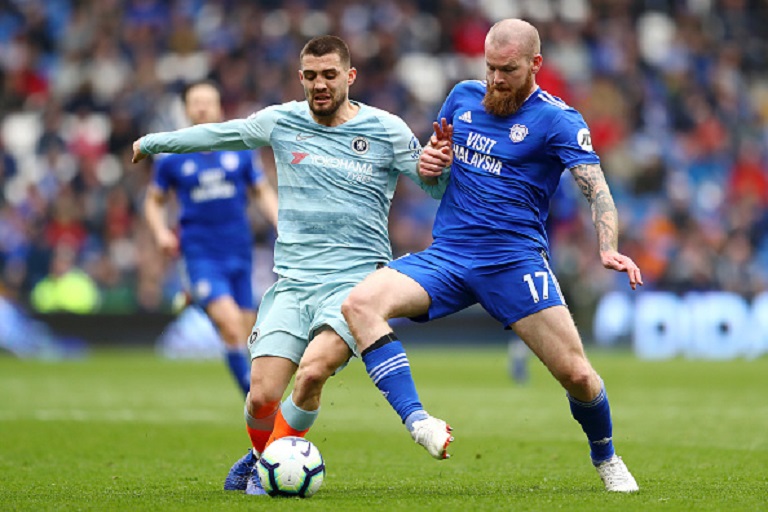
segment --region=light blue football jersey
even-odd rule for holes
[[[454,159],[452,164],[450,181],[436,216],[433,233],[436,242],[445,241],[475,245],[479,237],[486,243],[507,247],[516,244],[531,245],[540,249],[549,250],[545,227],[550,201],[558,185],[562,172],[579,164],[599,164],[600,160],[592,147],[589,129],[581,115],[561,100],[538,88],[523,104],[517,112],[507,117],[494,116],[485,111],[482,102],[486,89],[486,82],[473,80],[456,84],[444,103],[436,119],[446,118],[453,126]]]
[[[355,102],[361,109],[354,118],[339,126],[327,127],[314,121],[306,101],[296,101],[265,108],[246,119],[192,127],[174,132],[148,135],[142,139],[142,151],[146,153],[255,148],[269,145],[273,148],[277,170],[279,211],[278,218],[278,237],[275,244],[275,272],[280,276],[310,282],[321,282],[338,277],[338,273],[365,274],[391,259],[392,255],[388,234],[388,215],[398,176],[404,174],[417,183],[434,198],[441,198],[448,176],[434,186],[426,186],[418,177],[417,164],[421,149],[419,141],[400,118],[377,108]]]
[[[250,151],[223,151],[214,152],[168,155],[158,159],[152,181],[162,192],[175,191],[180,208],[179,222],[181,249],[186,258],[203,258],[221,260],[233,258],[252,260],[252,235],[247,214],[248,189],[264,180],[261,169],[253,163],[255,155]]]

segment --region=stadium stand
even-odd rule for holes
[[[96,311],[110,313],[165,312],[179,286],[176,267],[158,254],[138,213],[149,171],[130,164],[130,144],[140,133],[177,128],[185,124],[177,93],[185,82],[208,76],[221,84],[227,117],[242,117],[267,104],[301,98],[294,56],[310,36],[335,32],[350,41],[354,65],[362,71],[352,90],[354,98],[400,114],[425,142],[442,99],[456,81],[483,76],[482,35],[495,19],[516,15],[532,21],[541,29],[545,64],[538,83],[584,113],[619,207],[623,225],[622,249],[642,267],[647,290],[726,290],[750,298],[766,290],[768,259],[768,35],[768,8],[758,0],[468,0],[372,1],[306,0],[272,1],[230,0],[5,0],[0,11],[0,276],[4,296],[27,305],[32,288],[48,275],[52,255],[63,245],[76,252],[76,264],[96,282],[101,297]],[[555,265],[576,318],[588,324],[600,297],[624,285],[622,275],[599,271],[588,208],[565,177],[550,223]],[[434,206],[409,183],[402,183],[392,210],[391,233],[396,256],[428,245]],[[266,222],[254,218],[260,248],[268,247],[273,236]]]

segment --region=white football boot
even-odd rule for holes
[[[446,459],[450,457],[447,451],[449,444],[455,439],[451,434],[452,428],[444,421],[434,417],[430,416],[425,419],[414,422],[412,426],[411,435],[415,442],[423,446],[429,453],[433,457],[437,459]]]
[[[639,487],[634,478],[620,457],[614,454],[610,459],[601,463],[595,467],[603,482],[607,491],[629,493],[638,491]]]

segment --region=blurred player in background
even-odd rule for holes
[[[613,448],[611,411],[603,382],[588,361],[578,333],[549,264],[549,250],[545,226],[550,201],[564,169],[569,169],[591,206],[603,267],[627,273],[632,290],[643,281],[639,269],[631,259],[618,252],[617,210],[592,145],[589,130],[580,113],[538,87],[534,78],[542,64],[538,31],[524,20],[509,19],[492,26],[485,39],[486,81],[466,81],[458,84],[447,97],[438,116],[452,124],[453,132],[444,132],[437,124],[433,141],[453,139],[451,178],[437,214],[433,232],[434,242],[427,250],[401,258],[373,274],[352,291],[342,308],[371,378],[406,424],[423,421],[423,431],[411,433],[435,458],[446,458],[452,433],[444,421],[427,415],[419,400],[404,349],[386,321],[392,318],[409,317],[424,321],[446,316],[478,302],[506,327],[515,331],[566,390],[572,413],[588,437],[592,460],[608,491],[633,492],[639,487]],[[420,158],[420,172],[438,177],[443,171],[444,156],[427,147]]]
[[[217,329],[226,346],[225,355],[229,369],[244,394],[248,392],[250,384],[250,362],[245,345],[256,318],[256,311],[252,287],[252,232],[247,212],[249,196],[257,201],[262,212],[274,227],[277,222],[277,198],[274,190],[254,163],[254,152],[242,151],[204,152],[182,155],[167,155],[157,160],[152,182],[148,188],[144,209],[145,217],[158,246],[169,258],[182,257],[182,265],[193,301],[203,308]],[[184,91],[183,98],[187,117],[195,125],[222,121],[221,97],[217,88],[212,82],[199,82],[191,85]],[[167,223],[166,200],[172,190],[180,205],[180,238],[173,232]]]
[[[275,246],[275,270],[280,279],[264,294],[259,317],[249,341],[252,358],[251,386],[245,409],[245,420],[253,448],[233,466],[225,482],[225,490],[245,489],[248,494],[265,494],[253,468],[258,457],[271,440],[289,435],[304,436],[318,415],[322,389],[328,378],[344,366],[354,353],[355,342],[341,313],[341,305],[352,287],[377,268],[386,264],[392,257],[388,233],[388,213],[399,174],[405,174],[437,199],[445,188],[435,177],[423,182],[416,173],[421,144],[400,117],[349,99],[348,92],[358,73],[351,65],[347,44],[336,36],[323,36],[310,40],[301,51],[299,76],[307,100],[268,107],[244,119],[145,136],[134,144],[134,161],[158,152],[189,152],[207,148],[214,150],[240,150],[265,146],[273,147],[278,175],[279,217],[278,236]],[[292,393],[280,403],[294,373],[295,381]]]

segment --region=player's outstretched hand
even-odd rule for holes
[[[445,168],[450,166],[453,158],[452,145],[452,139],[453,129],[452,125],[448,124],[445,118],[442,118],[440,123],[434,122],[433,124],[434,132],[430,139],[429,145],[424,148],[419,160],[419,173],[421,177],[427,179],[439,177]]]
[[[445,118],[441,118],[440,123],[436,122],[433,122],[433,128],[434,132],[430,139],[430,145],[437,148],[441,148],[446,146],[450,147],[452,143],[453,128],[452,124],[449,124]]]
[[[638,285],[642,286],[643,284],[641,273],[639,268],[631,258],[616,251],[605,251],[601,253],[602,264],[605,268],[627,273],[629,278],[629,284],[634,291]]]
[[[133,142],[133,154],[132,163],[136,163],[146,158],[148,155],[142,152],[140,146],[141,138],[140,138]]]

